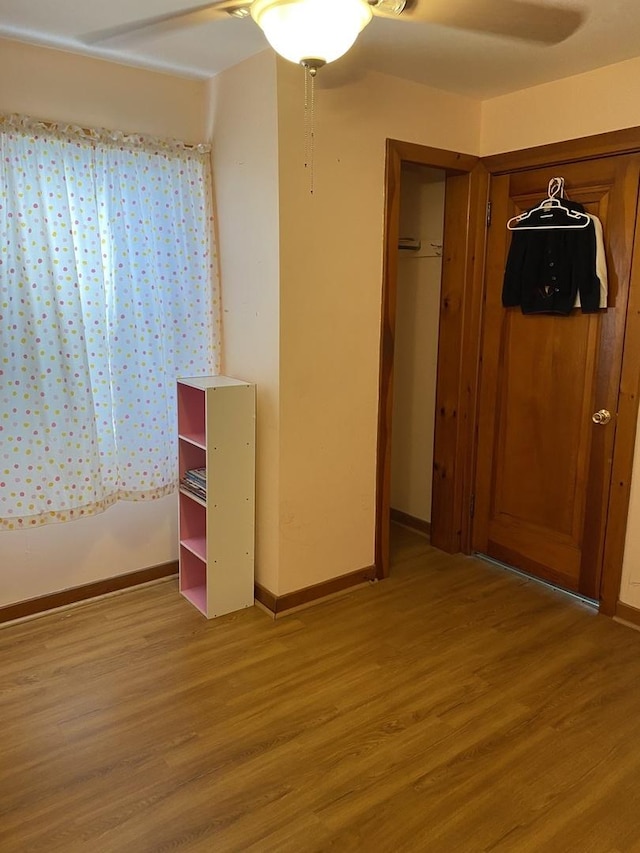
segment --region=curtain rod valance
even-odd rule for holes
[[[101,128],[87,128],[72,124],[42,120],[16,114],[0,115],[0,132],[17,133],[26,136],[45,136],[88,144],[99,144],[132,150],[142,150],[153,153],[181,156],[208,155],[212,147],[208,143],[190,144],[174,139],[167,139],[148,135]]]

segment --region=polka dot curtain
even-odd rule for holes
[[[175,382],[178,377],[216,373],[219,347],[219,291],[211,212],[210,162],[207,149],[119,134],[48,125],[17,117],[4,117],[0,123],[0,527],[10,530],[94,514],[120,499],[154,499],[176,489],[176,435]]]

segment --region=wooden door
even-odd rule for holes
[[[483,320],[474,522],[472,534],[473,549],[591,598],[598,599],[609,490],[629,281],[635,228],[640,158],[635,154],[529,170],[491,178],[492,224],[488,232],[485,306]],[[600,218],[603,224],[609,275],[609,309],[588,315],[575,308],[570,316],[522,315],[520,308],[502,308],[501,300],[503,275],[510,237],[505,225],[509,217],[532,206],[545,197],[549,180],[556,175],[565,177],[567,196]],[[602,408],[610,411],[613,419],[606,425],[595,425],[591,415]]]

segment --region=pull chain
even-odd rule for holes
[[[310,194],[313,195],[314,191],[314,168],[315,126],[315,86],[316,68],[305,65],[304,68],[305,82],[304,105],[304,162],[305,168],[309,170]]]

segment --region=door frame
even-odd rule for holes
[[[403,161],[444,169],[446,175],[444,247],[436,396],[433,491],[432,545],[450,553],[471,553],[471,516],[473,505],[480,348],[484,291],[484,259],[487,224],[487,202],[491,176],[605,157],[640,152],[640,126],[481,158],[387,139],[381,341],[380,356],[375,553],[377,577],[386,577],[389,572],[389,528],[393,375],[397,278],[397,244],[399,233],[400,173]],[[600,591],[600,612],[613,617],[616,613],[621,581],[640,393],[640,232],[633,246],[617,411],[617,427],[614,443]]]
[[[484,253],[486,207],[488,195],[488,173],[477,156],[389,139],[386,150],[384,245],[379,387],[375,553],[376,576],[384,579],[389,573],[391,443],[401,172],[403,162],[444,170],[445,174],[445,209],[434,449],[433,502],[431,541],[435,546],[452,553],[469,548],[470,529],[462,530],[459,520],[468,512],[475,443],[470,432],[474,429],[478,362],[479,332]]]

